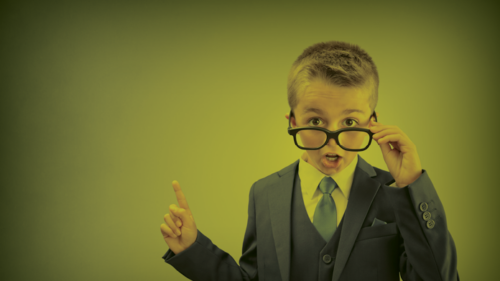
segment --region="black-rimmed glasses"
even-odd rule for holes
[[[291,119],[294,113],[290,110],[288,133],[294,137],[294,141],[297,147],[304,150],[316,150],[324,147],[332,137],[341,148],[347,151],[364,151],[370,146],[373,134],[369,129],[361,128],[345,128],[337,130],[333,132],[321,127],[309,127],[291,128]],[[374,111],[370,118],[374,116],[376,123],[377,121],[376,112]]]

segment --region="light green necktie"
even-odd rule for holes
[[[324,177],[318,186],[323,194],[323,197],[319,201],[315,210],[313,218],[313,224],[324,239],[327,243],[331,239],[337,227],[337,215],[336,206],[331,194],[337,185],[335,181],[330,177]]]

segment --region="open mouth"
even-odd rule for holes
[[[341,157],[335,154],[327,154],[325,155],[327,160],[331,162],[334,162],[340,158]]]

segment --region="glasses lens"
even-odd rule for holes
[[[370,139],[369,133],[362,131],[344,131],[339,134],[339,139],[340,145],[348,149],[365,149],[368,147]]]
[[[327,136],[325,132],[317,130],[300,130],[296,135],[296,141],[299,147],[306,148],[317,148],[321,146],[325,143]]]

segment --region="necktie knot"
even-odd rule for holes
[[[335,181],[330,177],[324,177],[321,182],[320,181],[319,187],[322,193],[327,194],[331,194],[337,185]]]

